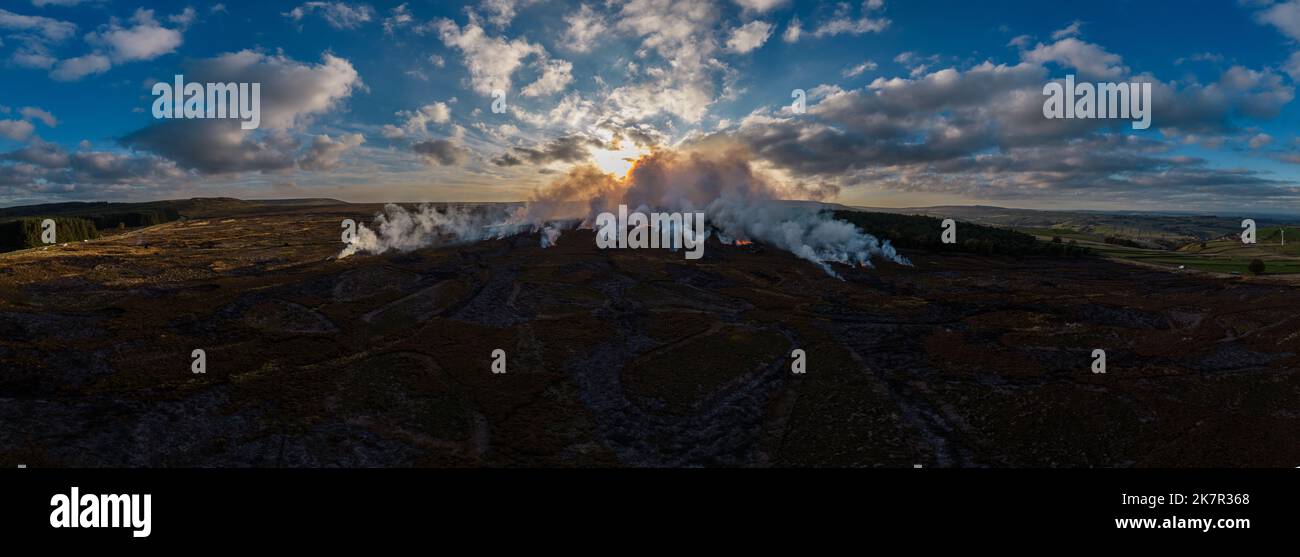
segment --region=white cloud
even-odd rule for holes
[[[41,16],[27,16],[0,9],[0,29],[16,31],[29,31],[37,33],[45,39],[52,41],[61,41],[70,37],[76,32],[76,25],[72,23]]]
[[[674,115],[688,122],[699,122],[714,101],[715,81],[718,73],[730,71],[716,56],[718,49],[715,25],[719,16],[718,8],[710,3],[687,0],[631,0],[622,6],[616,28],[642,38],[638,56],[646,60],[635,75],[641,80],[622,85],[609,94],[607,101],[618,116],[628,121],[638,121],[665,113]],[[653,58],[656,53],[661,60]]]
[[[447,18],[434,23],[441,39],[447,46],[457,48],[462,52],[465,65],[469,69],[472,88],[480,94],[489,95],[495,89],[510,91],[512,74],[523,64],[524,59],[534,55],[545,55],[545,50],[540,46],[519,38],[510,42],[503,37],[489,37],[473,15],[463,28]]]
[[[320,13],[331,27],[338,29],[355,29],[372,20],[374,13],[373,8],[365,4],[350,4],[343,2],[334,2],[314,1],[305,3],[281,15],[299,22],[310,13]]]
[[[90,3],[102,1],[103,0],[32,0],[32,4],[37,7],[54,6],[75,6],[84,3]]]
[[[1277,27],[1280,31],[1295,40],[1300,40],[1300,0],[1290,0],[1273,5],[1255,15],[1259,20]]]
[[[56,127],[59,122],[51,113],[45,110],[35,107],[28,106],[23,108],[19,111],[23,118],[29,120],[39,120],[49,127]]]
[[[51,67],[59,60],[52,55],[44,44],[37,42],[28,41],[26,44],[18,49],[11,55],[10,60],[16,66],[24,68],[47,69]]]
[[[856,20],[846,19],[833,19],[820,26],[814,31],[814,35],[818,37],[839,35],[840,34],[861,35],[866,33],[879,32],[887,28],[890,22],[887,18],[873,19],[864,17]]]
[[[521,92],[524,97],[546,96],[559,92],[572,82],[572,63],[562,60],[548,60],[543,63],[542,72],[538,79],[524,88]]]
[[[353,90],[363,86],[358,73],[348,60],[327,53],[322,56],[322,63],[314,65],[294,61],[282,55],[271,55],[245,50],[193,63],[187,77],[192,73],[195,80],[262,84],[262,128],[289,129],[301,124],[312,115],[327,112],[344,99],[350,96]]]
[[[868,13],[883,8],[883,0],[869,0],[863,4],[859,17],[855,19],[851,15],[851,9],[849,5],[844,3],[838,4],[833,16],[830,20],[824,22],[813,32],[816,37],[833,36],[842,34],[857,35],[882,31],[888,27],[890,20],[886,18],[871,18]]]
[[[35,127],[29,122],[22,120],[0,120],[0,137],[4,137],[16,141],[24,141],[30,136]]]
[[[391,10],[391,15],[383,20],[382,25],[386,33],[393,33],[396,29],[406,27],[413,23],[414,19],[408,8],[408,3],[403,3]]]
[[[59,60],[49,52],[53,45],[60,43],[76,33],[76,25],[68,22],[40,16],[27,16],[0,9],[0,30],[13,31],[18,33],[7,37],[17,42],[18,46],[9,57],[9,63],[17,67],[26,68],[49,69]]]
[[[568,26],[563,37],[563,46],[569,50],[576,52],[588,52],[606,30],[607,26],[603,18],[589,6],[583,3],[578,11],[563,18]]]
[[[404,120],[401,128],[389,125],[385,126],[382,133],[389,139],[409,136],[422,137],[428,135],[428,129],[430,125],[447,123],[450,119],[450,109],[447,103],[441,101],[426,105],[414,111],[399,111],[396,115]]]
[[[182,44],[182,34],[176,30],[162,27],[155,19],[153,10],[137,9],[131,20],[135,25],[131,27],[123,27],[114,22],[98,32],[87,35],[86,39],[89,44],[103,48],[114,63],[148,60],[173,52]]]
[[[1188,57],[1181,57],[1175,60],[1174,65],[1181,65],[1190,62],[1204,62],[1212,64],[1220,64],[1224,61],[1224,57],[1221,55],[1208,52],[1201,52]]]
[[[842,76],[849,77],[855,77],[860,75],[865,72],[874,70],[878,67],[876,63],[870,60],[868,60],[844,71]]]
[[[86,35],[85,40],[94,50],[90,53],[64,60],[58,63],[50,73],[50,78],[61,81],[76,81],[87,76],[107,72],[113,65],[136,61],[151,60],[173,52],[183,43],[181,30],[163,27],[155,17],[153,10],[137,9],[130,20],[131,25],[127,27],[122,25],[115,19]],[[47,53],[32,50],[27,58],[16,62],[31,67],[54,67],[53,61],[46,58]],[[195,19],[194,9],[187,8],[178,14],[167,18],[183,28]]]
[[[1062,29],[1054,31],[1051,35],[1053,40],[1058,40],[1069,37],[1076,37],[1080,35],[1082,22],[1076,20],[1066,27]]]
[[[1293,81],[1300,82],[1300,52],[1296,52],[1291,54],[1288,60],[1284,65],[1283,68],[1291,77]]]
[[[196,20],[197,14],[193,7],[186,7],[182,12],[168,17],[168,21],[177,24],[183,28],[187,27]]]
[[[1105,51],[1100,46],[1073,38],[1067,38],[1048,45],[1040,43],[1033,49],[1021,54],[1023,60],[1036,63],[1054,62],[1075,69],[1085,76],[1092,78],[1116,79],[1126,74],[1129,70],[1122,65],[1122,57]]]
[[[783,41],[787,43],[796,43],[800,38],[802,34],[802,27],[799,18],[795,15],[787,25],[786,29],[783,34]]]
[[[89,54],[64,60],[51,72],[50,77],[59,81],[74,81],[79,80],[89,75],[104,73],[112,67],[112,63],[108,57],[100,54]]]
[[[764,13],[785,4],[787,0],[735,0],[735,3],[747,11],[751,11],[759,13]]]
[[[713,51],[712,26],[719,16],[716,7],[709,3],[684,0],[632,0],[622,6],[618,27],[631,31],[642,38],[642,48],[657,50],[666,59],[684,59],[700,49],[705,49],[709,53]]]
[[[578,92],[573,92],[563,98],[550,112],[547,117],[550,123],[560,125],[570,129],[579,128],[587,119],[592,117],[595,110],[591,101],[582,98]]]
[[[531,5],[536,0],[483,0],[482,5],[483,10],[489,14],[488,21],[493,24],[502,27],[508,25],[514,18],[517,12],[517,8]]]
[[[756,20],[734,29],[726,44],[728,50],[738,53],[747,53],[760,47],[766,42],[772,31],[772,24]]]

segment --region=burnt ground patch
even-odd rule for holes
[[[698,262],[664,250],[595,250],[590,231],[568,231],[554,248],[542,249],[536,236],[337,260],[339,217],[368,218],[367,208],[321,208],[189,219],[70,246],[0,254],[0,462],[45,466],[1080,466],[1295,466],[1300,416],[1300,297],[1294,287],[1252,278],[1217,279],[1182,275],[1089,259],[1012,258],[908,253],[914,266],[880,263],[873,269],[835,267],[843,281],[778,249],[710,243]],[[191,349],[207,351],[208,373],[190,373]],[[1091,351],[1106,349],[1108,373],[1091,374]],[[807,374],[790,373],[791,350],[807,352]],[[490,373],[494,349],[507,351],[508,373]]]

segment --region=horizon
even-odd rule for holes
[[[1198,216],[1205,217],[1237,218],[1243,215],[1209,211],[1133,210],[1077,209],[1044,209],[982,204],[891,207],[852,205],[830,201],[790,199],[776,199],[772,202],[818,203],[826,205],[837,205],[859,210],[887,212],[913,210],[929,210],[950,208],[1028,211],[1048,213],[1091,213],[1115,215],[1148,215],[1160,217]],[[393,204],[397,205],[450,204],[503,204],[526,205],[530,201],[526,199],[494,201],[476,200],[455,201],[433,200],[354,201],[325,197],[286,197],[246,198],[226,196],[202,196],[198,197],[164,198],[136,201],[118,201],[103,199],[57,201],[22,205],[0,205],[0,211],[33,206],[74,203],[122,203],[126,204],[172,202],[212,199],[230,199],[253,202],[328,201],[351,205],[368,205]],[[1275,219],[1294,219],[1300,224],[1300,211],[1290,213],[1283,211],[1264,211],[1256,210],[1249,213]]]

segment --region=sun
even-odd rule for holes
[[[613,150],[609,149],[597,149],[592,151],[592,157],[596,166],[605,172],[620,178],[626,176],[633,166],[635,160],[649,153],[650,151],[637,147]]]

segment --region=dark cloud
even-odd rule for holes
[[[631,140],[637,147],[651,148],[660,146],[666,142],[665,136],[653,126],[645,123],[629,123],[617,116],[608,116],[594,124],[599,129],[606,130],[612,134],[611,143],[618,145],[625,140]]]
[[[182,167],[206,174],[224,174],[255,171],[268,172],[292,169],[297,166],[297,153],[305,146],[299,144],[292,132],[305,126],[315,117],[333,109],[356,88],[362,86],[356,71],[348,61],[329,54],[323,55],[321,64],[302,63],[282,56],[243,51],[192,62],[186,73],[186,79],[194,82],[261,83],[261,127],[257,130],[242,130],[238,119],[190,120],[165,120],[127,135],[120,141],[127,146],[150,151],[174,161]],[[322,145],[318,136],[313,138],[313,143],[306,146],[305,169],[333,169],[337,156],[352,145]]]
[[[1270,70],[1257,71],[1234,65],[1223,72],[1218,81],[1208,84],[1193,83],[1181,86],[1157,82],[1153,85],[1154,109],[1153,126],[1198,134],[1226,134],[1237,130],[1234,121],[1241,119],[1261,121],[1275,118],[1294,97],[1294,87],[1286,83],[1281,75]]]
[[[20,149],[0,154],[0,198],[23,198],[35,192],[65,195],[73,195],[112,186],[128,185],[148,187],[163,182],[173,182],[186,179],[188,175],[172,161],[147,153],[85,150],[69,153],[58,146],[38,140]]]
[[[72,153],[70,169],[73,181],[81,183],[110,183],[114,184],[153,181],[164,179],[175,179],[184,176],[174,163],[154,156],[91,151]]]
[[[467,151],[453,141],[445,139],[437,139],[417,143],[412,146],[412,150],[423,158],[429,165],[458,165],[467,158]]]
[[[1152,131],[1130,135],[1128,120],[1047,119],[1042,116],[1042,87],[1051,77],[1043,65],[1025,62],[1015,65],[980,64],[967,70],[945,69],[912,79],[878,79],[862,90],[844,91],[834,87],[821,88],[809,97],[821,99],[805,113],[758,111],[735,127],[706,136],[699,141],[735,141],[797,180],[825,181],[885,189],[959,195],[986,199],[1103,195],[1148,205],[1153,199],[1201,199],[1216,190],[1226,197],[1244,195],[1282,200],[1295,200],[1296,189],[1260,171],[1215,168],[1200,159],[1170,156],[1171,137],[1225,140],[1242,137],[1241,121],[1272,119],[1294,97],[1294,90],[1278,73],[1232,67],[1211,84],[1158,82],[1148,76],[1130,79],[1153,82]]]
[[[497,165],[506,167],[522,165],[524,161],[521,159],[509,153],[505,153],[493,159],[493,163]]]
[[[596,139],[578,135],[570,135],[557,138],[537,148],[513,147],[510,151],[493,159],[493,163],[499,166],[514,166],[527,162],[534,164],[541,165],[553,162],[568,162],[572,163],[586,161],[590,155],[590,147],[603,147],[604,143]]]
[[[68,166],[70,162],[68,154],[63,148],[56,144],[43,141],[37,138],[24,147],[0,156],[5,160],[34,164],[41,167],[55,169]]]
[[[240,129],[239,121],[232,120],[172,120],[136,131],[120,140],[124,145],[147,150],[167,158],[186,168],[205,174],[222,174],[255,171],[265,172],[292,169],[295,164],[295,156],[300,145],[286,132],[271,132],[260,134],[252,134]]]

